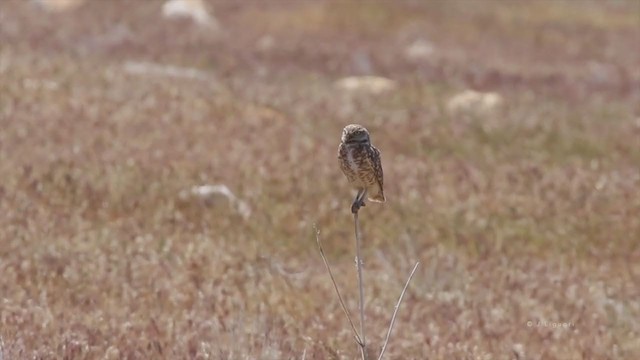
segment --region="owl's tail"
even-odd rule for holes
[[[387,200],[386,199],[382,190],[381,190],[376,193],[369,196],[368,197],[369,200],[375,202],[383,203]]]

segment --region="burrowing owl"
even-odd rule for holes
[[[338,155],[341,168],[351,185],[358,191],[351,208],[352,213],[356,213],[361,206],[365,206],[364,199],[368,194],[368,199],[375,202],[385,202],[385,198],[383,188],[383,173],[381,161],[380,151],[371,144],[369,133],[362,125],[352,124],[346,126],[343,130]]]

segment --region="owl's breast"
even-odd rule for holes
[[[351,184],[357,187],[362,187],[364,184],[361,179],[362,161],[361,156],[357,150],[349,147],[341,143],[339,150],[339,156],[338,156],[342,172],[343,172]]]

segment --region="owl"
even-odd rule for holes
[[[338,153],[338,157],[341,169],[347,178],[352,187],[357,190],[357,194],[352,204],[351,209],[352,213],[356,214],[360,207],[365,206],[364,200],[367,195],[369,200],[376,202],[385,202],[385,198],[383,188],[383,174],[380,151],[371,144],[369,132],[362,125],[352,124],[346,126],[343,130]]]

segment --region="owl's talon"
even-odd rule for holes
[[[365,202],[361,200],[359,201],[353,202],[351,209],[351,211],[354,215],[355,214],[359,211],[360,207],[362,207],[366,206]]]
[[[354,215],[355,214],[359,211],[360,205],[360,203],[356,202],[355,202],[352,204],[351,211]]]

